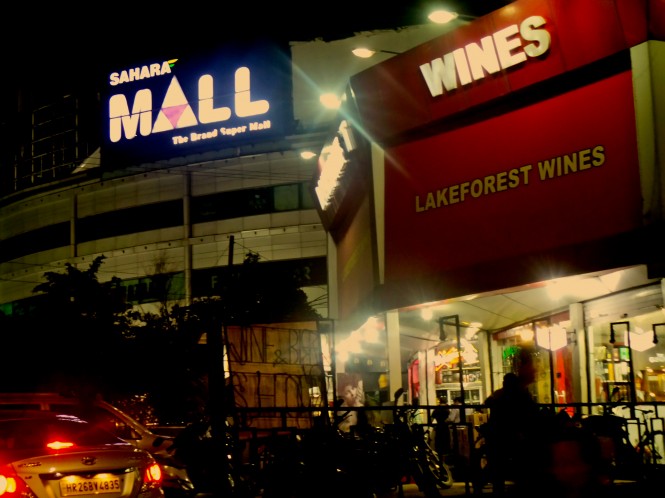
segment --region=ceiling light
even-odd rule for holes
[[[384,53],[386,54],[397,55],[401,53],[399,52],[387,50],[375,50],[364,47],[359,47],[352,50],[352,54],[360,58],[369,58],[378,53]]]
[[[433,316],[433,312],[432,308],[422,308],[421,311],[421,316],[423,320],[427,321],[431,320]]]
[[[314,152],[310,151],[302,151],[300,154],[301,158],[305,160],[308,160],[313,158],[317,156],[316,155]]]
[[[556,324],[549,327],[538,327],[536,330],[536,342],[541,347],[552,351],[556,351],[566,346],[567,344],[567,334],[564,328]]]
[[[367,48],[361,47],[352,50],[352,53],[356,56],[360,58],[368,58],[373,56],[376,52],[373,50]]]

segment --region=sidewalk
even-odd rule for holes
[[[473,495],[473,490],[470,484],[468,486],[463,482],[455,482],[450,489],[441,490],[441,497],[456,496],[469,496]],[[403,497],[421,498],[425,496],[419,491],[417,485],[413,484],[407,484],[403,486]],[[483,490],[483,494],[491,494],[492,492],[491,486],[486,486]],[[399,491],[396,491],[385,498],[396,498],[400,496]],[[510,485],[507,485],[506,494],[503,496],[510,496]]]
[[[450,489],[441,490],[441,497],[458,496],[474,496],[472,487],[463,482],[455,482]],[[630,482],[620,482],[615,484],[617,493],[612,496],[632,498],[639,495],[635,483]],[[417,485],[413,484],[407,484],[403,486],[403,495],[405,498],[409,497],[414,498],[423,498],[424,496],[418,489]],[[491,486],[487,486],[483,489],[482,494],[492,495],[492,490]],[[512,495],[511,490],[511,485],[507,483],[506,492],[503,497],[509,497]],[[400,498],[399,491],[396,491],[385,498]]]

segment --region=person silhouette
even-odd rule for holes
[[[509,372],[504,375],[502,387],[493,392],[484,403],[489,410],[486,438],[493,493],[499,495],[504,494],[506,481],[510,479],[517,481],[527,471],[530,463],[528,459],[529,447],[537,434],[537,423],[539,419],[538,407],[527,387],[535,380],[535,372],[530,352],[522,349],[515,361],[518,373]]]
[[[435,450],[441,458],[450,453],[451,447],[450,428],[448,424],[448,419],[450,415],[450,409],[444,399],[439,398],[437,407],[432,411],[432,417],[436,424],[434,441],[435,443]]]
[[[518,490],[518,496],[548,498],[609,498],[615,494],[610,480],[606,463],[603,458],[600,440],[591,432],[571,421],[562,425],[552,427],[543,436],[538,450],[531,455],[535,462],[531,473]]]

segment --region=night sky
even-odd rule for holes
[[[3,77],[11,73],[10,68],[20,68],[22,75],[44,74],[44,69],[49,69],[51,78],[62,77],[74,70],[86,70],[96,61],[113,65],[129,62],[169,50],[192,51],[225,41],[240,41],[247,38],[267,37],[290,41],[307,41],[319,38],[330,41],[352,36],[354,32],[378,29],[391,29],[408,25],[426,23],[427,5],[434,2],[427,0],[394,2],[370,0],[340,0],[329,2],[276,1],[266,2],[245,0],[208,2],[155,2],[118,0],[114,2],[36,4],[28,1],[16,7],[11,19],[5,16],[5,28],[0,31],[0,40],[3,47]],[[468,15],[480,15],[511,2],[503,0],[449,0],[445,3]]]

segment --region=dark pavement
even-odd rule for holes
[[[619,482],[614,485],[615,487],[612,494],[613,497],[622,498],[634,498],[638,496],[644,496],[634,482]],[[452,488],[441,491],[441,497],[456,496],[471,496],[475,493],[469,484],[468,488],[465,482],[455,482]],[[423,498],[424,494],[420,492],[415,484],[407,484],[403,486],[403,495],[405,498],[409,497],[414,498]],[[510,484],[508,483],[504,497],[509,498],[513,495]],[[399,491],[395,491],[384,498],[400,498]],[[486,486],[483,490],[483,494],[492,495],[492,490],[491,486]],[[660,493],[665,489],[665,482],[660,488]],[[653,491],[657,494],[656,490]]]

